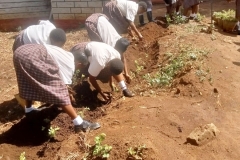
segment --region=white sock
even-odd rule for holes
[[[28,108],[26,106],[25,109],[25,113],[28,113],[32,111],[33,110],[38,110],[32,106]]]
[[[192,14],[189,16],[194,18],[195,16],[195,14]]]
[[[73,125],[78,125],[82,124],[83,120],[80,116],[78,116],[73,120],[71,121],[75,124]]]
[[[120,85],[121,90],[123,90],[127,89],[127,87],[124,81],[123,80],[119,82],[119,87]]]

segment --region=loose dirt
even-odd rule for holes
[[[154,159],[158,160],[167,159],[240,159],[239,143],[240,139],[239,114],[239,90],[240,86],[238,82],[240,77],[239,70],[240,63],[239,46],[239,38],[233,33],[226,33],[217,28],[213,29],[213,34],[205,33],[203,29],[210,24],[210,3],[206,2],[201,5],[200,13],[207,15],[201,23],[191,21],[187,24],[171,25],[167,28],[153,23],[149,23],[139,28],[144,37],[142,42],[134,41],[127,35],[123,35],[131,40],[131,44],[126,53],[129,72],[133,78],[131,84],[128,85],[129,89],[135,93],[135,98],[123,98],[121,92],[114,92],[112,103],[105,105],[98,100],[92,99],[79,102],[75,107],[78,113],[84,115],[84,119],[101,123],[101,128],[95,131],[77,134],[73,134],[73,126],[69,117],[57,106],[48,107],[39,114],[32,117],[25,117],[23,108],[17,102],[14,97],[18,92],[15,73],[12,62],[12,53],[11,49],[15,36],[19,33],[13,32],[0,32],[0,39],[1,46],[0,100],[0,159],[9,160],[19,159],[20,154],[24,151],[27,160],[41,159],[45,160],[54,159],[58,160],[73,159],[82,159],[85,153],[89,153],[86,144],[94,145],[94,137],[104,132],[107,136],[103,143],[113,146],[109,159],[114,160],[131,159],[128,154],[128,148],[138,146],[145,145],[142,158],[146,160]],[[163,69],[170,65],[174,57],[179,57],[183,51],[191,51],[191,58],[177,62],[185,62],[180,71],[175,74],[169,85],[156,87],[149,85],[151,78],[146,78],[147,73],[152,76],[165,71]],[[196,146],[185,143],[188,135],[194,128],[213,122],[221,132],[217,138],[202,146]],[[68,41],[64,48],[68,50],[77,43],[89,40],[85,29],[78,29],[67,31]],[[228,3],[222,0],[214,3],[214,10],[234,8],[234,2]],[[61,128],[56,133],[56,137],[51,139],[47,136],[49,126]],[[165,10],[164,5],[155,5],[154,16],[164,15]],[[100,83],[106,92],[110,91],[109,85]],[[90,87],[89,93],[94,90]]]

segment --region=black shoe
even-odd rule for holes
[[[75,125],[74,128],[75,133],[77,133],[81,131],[85,132],[89,129],[90,130],[95,130],[99,128],[100,128],[100,124],[98,123],[91,123],[87,121],[83,120],[82,124],[80,125]]]
[[[123,91],[123,95],[126,97],[133,97],[135,95],[132,93],[127,89],[126,89],[124,90]]]
[[[147,13],[147,17],[149,22],[155,22],[152,17],[152,11],[148,11]]]
[[[139,20],[140,26],[142,26],[146,24],[145,22],[144,24],[144,16],[143,15],[139,15]]]

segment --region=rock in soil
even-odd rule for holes
[[[218,134],[220,132],[217,128],[213,123],[209,124],[206,124],[208,125],[198,127],[193,130],[187,138],[187,142],[185,143],[189,143],[193,145],[199,145],[197,146],[203,145],[209,142],[215,138]]]

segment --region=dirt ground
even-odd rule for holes
[[[79,160],[84,157],[84,153],[88,153],[87,144],[94,145],[94,137],[102,133],[106,133],[106,138],[103,143],[112,146],[109,159],[114,160],[130,159],[128,149],[132,147],[145,145],[141,159],[150,160],[173,160],[177,159],[188,160],[204,159],[235,160],[240,159],[240,128],[238,124],[240,120],[240,85],[238,81],[240,77],[239,67],[240,63],[240,38],[234,33],[226,33],[216,26],[211,35],[202,31],[210,25],[210,3],[204,1],[201,5],[200,14],[207,16],[200,22],[191,21],[185,24],[171,25],[167,28],[151,23],[139,28],[144,37],[144,42],[132,41],[126,53],[129,71],[133,79],[128,88],[135,93],[135,97],[131,98],[122,97],[120,92],[113,93],[113,102],[105,106],[93,99],[76,104],[76,110],[84,114],[84,119],[101,123],[101,128],[95,131],[77,134],[73,134],[73,126],[69,117],[55,105],[44,110],[29,123],[24,114],[23,108],[19,105],[14,96],[18,91],[12,59],[12,53],[11,48],[17,32],[0,32],[0,60],[0,160],[14,160],[19,159],[20,154],[24,152],[27,160],[39,159],[44,160]],[[147,73],[153,76],[168,66],[172,57],[176,57],[186,50],[190,52],[192,59],[187,59],[186,65],[173,77],[171,85],[158,87],[149,85],[148,81],[154,78],[146,78]],[[214,123],[221,132],[217,137],[205,145],[197,146],[185,142],[187,137],[196,127],[210,123]],[[68,50],[78,42],[89,41],[85,28],[75,30],[67,31],[68,40],[64,48]],[[224,0],[214,1],[213,11],[234,9],[234,2],[228,3]],[[164,4],[154,5],[154,17],[166,14]],[[51,126],[60,127],[54,139],[49,138],[47,129]],[[107,91],[111,90],[105,83],[102,87]],[[84,110],[87,106],[90,110]]]

